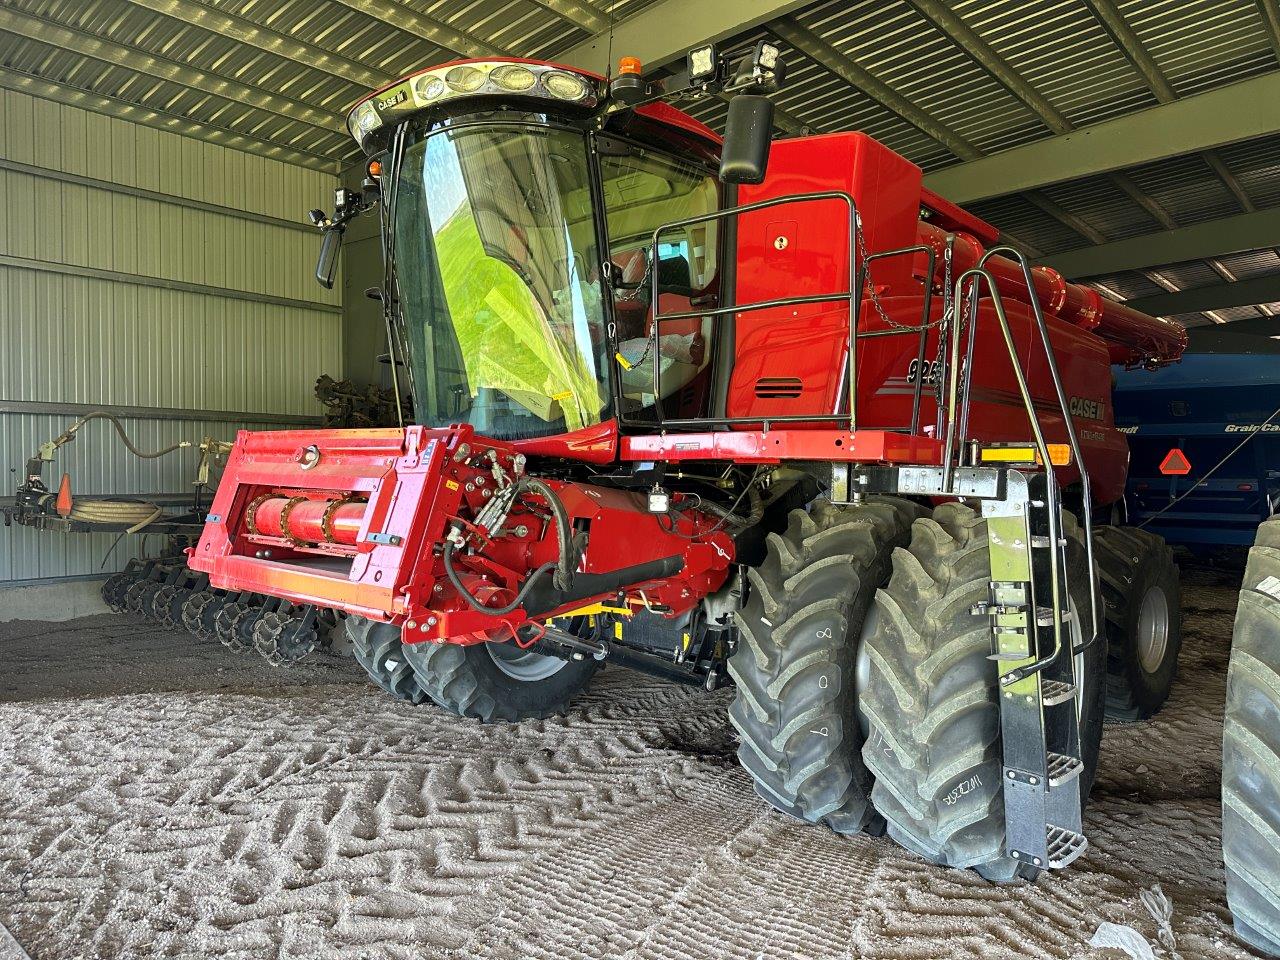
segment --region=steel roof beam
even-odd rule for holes
[[[789,17],[769,23],[769,31],[801,53],[927,135],[962,159],[972,160],[984,156],[977,146],[924,111],[908,98],[898,93],[870,72],[847,57],[831,44]]]
[[[934,26],[955,43],[1007,90],[1031,110],[1053,133],[1062,134],[1075,130],[1076,126],[1029,82],[953,10],[950,4],[935,0],[909,0]],[[1106,242],[1106,237],[1042,193],[1031,191],[1025,196],[1030,202],[1094,243]],[[1170,230],[1178,225],[1162,206],[1144,193],[1128,175],[1116,171],[1111,177],[1115,186],[1137,204],[1158,223]],[[1090,3],[1106,4],[1106,0],[1085,0]]]
[[[1133,298],[1125,301],[1125,305],[1157,317],[1217,310],[1235,307],[1250,306],[1280,302],[1280,274],[1197,287],[1184,290]]]
[[[1280,59],[1280,12],[1277,8],[1274,0],[1255,0],[1258,8],[1260,17],[1267,33],[1268,38],[1278,59]]]
[[[1280,319],[1273,314],[1261,317],[1249,317],[1225,321],[1220,328],[1231,334],[1243,334],[1274,338],[1280,337]]]
[[[926,179],[926,185],[954,202],[963,204],[1105,173],[1280,132],[1280,70],[1257,77],[1126,115],[933,172]]]
[[[190,0],[126,0],[132,4],[230,38],[247,45],[282,58],[347,80],[362,87],[376,88],[392,81],[393,77],[329,50],[292,38],[247,18],[231,15]]]
[[[265,140],[256,139],[227,128],[160,111],[137,103],[106,96],[32,75],[6,68],[0,71],[0,87],[89,110],[116,118],[142,124],[296,165],[331,173],[337,173],[339,163],[333,159],[301,151]]]
[[[919,129],[958,156],[971,159],[985,155],[977,146],[915,105],[820,37],[788,17],[769,24],[770,31],[827,70],[874,99],[883,107]],[[933,0],[910,0],[949,38],[970,53],[978,63],[1027,105],[1052,130],[1070,129],[1070,122],[1033,89],[991,48],[947,7]],[[1029,191],[1026,199],[1085,238],[1096,243],[1105,242],[1106,237],[1039,191]]]
[[[632,16],[599,30],[591,37],[558,54],[555,59],[563,64],[606,74],[611,66],[610,60],[623,55],[638,57],[648,71],[684,58],[688,49],[704,43],[727,39],[807,5],[808,0],[658,0]],[[547,0],[543,5],[553,9],[564,4],[561,0]]]
[[[41,43],[113,66],[122,66],[143,75],[173,83],[188,89],[210,94],[237,104],[245,104],[331,134],[346,136],[344,120],[337,115],[313,108],[303,103],[152,54],[6,7],[0,7],[0,29]]]
[[[533,0],[536,4],[552,12],[566,22],[592,34],[607,33],[610,23],[609,18],[584,0]]]
[[[1210,258],[1271,247],[1280,235],[1280,208],[1271,208],[1169,230],[1151,233],[1046,256],[1046,262],[1069,278],[1075,280],[1088,277],[1145,269],[1164,265]]]
[[[1074,129],[1074,125],[1045,97],[1038,92],[984,39],[955,12],[951,3],[940,0],[909,0],[938,30],[964,50],[969,56],[1034,113],[1055,133],[1064,133]]]
[[[500,51],[472,36],[431,17],[421,14],[394,0],[336,0],[341,4],[355,11],[420,38],[447,52],[451,52],[466,58],[480,58],[500,56]]]
[[[1095,17],[1161,104],[1178,100],[1178,94],[1163,71],[1112,0],[1084,0]],[[1256,207],[1216,151],[1208,150],[1201,156],[1246,212]]]

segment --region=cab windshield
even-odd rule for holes
[[[410,142],[405,151],[394,207],[395,262],[414,390],[415,420],[430,427],[467,422],[487,437],[514,440],[561,434],[600,423],[610,412],[609,368],[585,133],[554,128],[508,125],[436,130]]]

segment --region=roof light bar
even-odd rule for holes
[[[348,117],[348,130],[362,148],[368,149],[367,142],[377,133],[412,114],[446,101],[467,97],[506,97],[515,96],[561,102],[591,108],[599,102],[601,95],[600,85],[595,80],[552,65],[506,61],[480,61],[432,69],[409,77],[362,101],[353,108]]]

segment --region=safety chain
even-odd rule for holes
[[[947,337],[953,317],[952,315],[955,307],[952,286],[952,272],[954,237],[949,235],[944,250],[944,293],[943,306],[940,316],[936,355],[933,367],[937,372],[935,378],[935,403],[940,407],[943,401],[943,381],[942,370],[945,357]]]
[[[862,222],[860,213],[855,212],[855,231],[857,238],[858,251],[863,265],[864,275],[864,282],[870,299],[880,318],[887,326],[897,329],[920,330],[922,325],[917,324],[903,324],[895,321],[889,317],[882,304],[871,278],[869,257],[862,228]],[[946,319],[945,309],[943,315],[936,321],[924,323],[923,328],[927,330],[936,327]],[[948,270],[950,265],[948,256]]]

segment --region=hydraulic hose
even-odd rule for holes
[[[728,524],[736,527],[751,527],[758,523],[763,518],[764,508],[763,500],[753,478],[749,483],[744,493],[749,501],[751,511],[745,518],[733,512],[741,499],[741,495],[732,508],[725,508],[713,502],[705,501],[701,503],[700,509],[720,517],[724,524]]]
[[[557,562],[549,562],[535,569],[524,581],[513,600],[503,607],[490,607],[484,604],[469,591],[455,570],[451,559],[456,545],[451,540],[445,546],[442,558],[446,574],[450,582],[467,604],[479,612],[491,615],[502,616],[511,613],[523,604],[528,595],[544,575],[556,568]]]
[[[76,498],[67,519],[88,523],[117,524],[130,524],[125,533],[135,533],[163,515],[163,511],[161,507],[153,503],[137,500],[91,499]],[[53,498],[54,494],[48,494],[41,498],[41,503]]]
[[[121,440],[129,451],[139,458],[148,459],[154,459],[175,451],[189,445],[184,441],[180,441],[160,450],[152,452],[147,452],[140,449],[132,442],[125,432],[120,420],[114,415],[104,411],[94,411],[82,417],[53,442],[55,446],[60,446],[74,438],[75,434],[84,424],[95,419],[105,419],[110,421]]]
[[[533,478],[524,478],[516,483],[523,490],[529,490],[542,496],[551,508],[556,524],[559,555],[554,583],[559,590],[570,590],[577,561],[570,523],[563,503],[549,485],[541,480]]]
[[[551,487],[541,480],[527,477],[516,481],[516,496],[525,491],[537,493],[547,501],[555,521],[559,555],[557,560],[542,565],[527,576],[511,602],[500,608],[487,606],[468,590],[453,565],[454,541],[449,541],[445,546],[442,557],[446,575],[455,589],[468,605],[478,612],[498,616],[509,614],[524,603],[528,595],[546,573],[554,570],[553,585],[564,593],[571,589],[577,560],[575,545],[567,512],[562,502]]]

